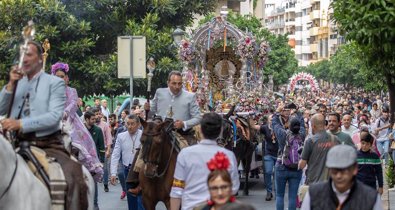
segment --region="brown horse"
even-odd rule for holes
[[[147,122],[143,121],[142,124],[143,128],[143,132],[141,140],[142,146],[142,155],[145,165],[139,174],[140,185],[143,189],[142,194],[143,204],[146,210],[154,210],[158,202],[161,201],[166,205],[167,209],[170,209],[170,193],[172,185],[174,172],[176,163],[176,159],[180,149],[175,138],[172,134],[173,122],[171,121],[158,122],[150,121]]]
[[[236,116],[230,117],[229,112],[224,118],[223,133],[221,134],[222,144],[226,148],[234,152],[237,160],[238,166],[242,162],[244,168],[243,172],[244,172],[245,179],[243,191],[244,195],[249,195],[249,189],[248,182],[249,184],[248,176],[250,171],[250,167],[252,160],[252,156],[255,149],[256,140],[256,133],[254,129],[252,129],[252,124],[251,119],[240,116]]]

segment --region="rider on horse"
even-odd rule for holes
[[[168,84],[168,88],[161,88],[157,89],[154,99],[151,102],[151,104],[147,103],[144,106],[145,110],[149,110],[151,113],[164,118],[170,118],[174,120],[174,128],[176,132],[172,132],[177,139],[180,147],[183,148],[196,143],[194,135],[193,127],[199,124],[201,118],[201,114],[197,103],[195,94],[186,91],[182,89],[182,74],[178,71],[173,71],[169,73],[167,84]],[[137,162],[136,161],[135,171],[139,171],[142,167],[143,162],[141,156]]]
[[[151,102],[151,104],[147,103],[143,106],[148,114],[157,118],[160,117],[160,121],[166,119],[166,120],[170,119],[174,121],[173,125],[175,131],[171,132],[171,134],[177,141],[177,147],[183,148],[196,143],[193,127],[200,123],[201,117],[199,107],[197,103],[195,94],[186,91],[182,89],[182,74],[178,71],[173,71],[169,73],[167,84],[168,84],[168,88],[159,88],[156,92],[154,98]],[[144,165],[143,155],[144,151],[139,153],[133,169],[135,178],[143,167]],[[137,194],[141,192],[141,185],[130,190]],[[151,111],[151,113],[147,112]]]
[[[81,164],[71,159],[69,152],[65,149],[62,138],[59,125],[65,109],[65,103],[66,99],[65,90],[65,84],[62,79],[52,76],[42,71],[43,65],[42,49],[39,43],[29,41],[27,50],[23,59],[23,67],[20,69],[14,66],[10,72],[10,78],[8,84],[0,91],[0,115],[5,115],[10,108],[10,117],[1,121],[2,127],[9,131],[15,131],[17,140],[22,141],[28,141],[32,145],[36,146],[44,150],[48,156],[55,158],[64,171],[67,184],[67,194],[65,200],[65,209],[70,209],[72,200],[71,197],[76,191],[80,193],[77,209],[87,209],[88,204],[86,195],[87,187],[82,178],[83,174]],[[13,91],[15,91],[15,96],[12,105]]]

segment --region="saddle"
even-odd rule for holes
[[[87,191],[87,187],[84,181],[73,177],[82,177],[82,170],[81,166],[70,154],[65,148],[63,140],[60,131],[44,137],[37,137],[32,133],[17,136],[20,141],[20,150],[18,153],[33,164],[33,174],[39,174],[38,178],[43,181],[49,190],[51,196],[53,209],[57,209],[61,210],[66,209],[70,209],[71,206],[76,205],[75,209],[84,209],[88,205],[86,195]]]
[[[43,168],[49,178],[50,184],[50,189],[48,189],[50,192],[52,204],[52,209],[56,209],[59,210],[64,209],[67,186],[66,180],[62,169],[59,163],[56,162],[54,158],[48,157],[45,151],[35,146],[31,146],[30,149],[33,154],[37,160]],[[34,175],[45,185],[46,184],[41,176],[38,172],[38,170],[31,160],[27,160],[27,164]]]

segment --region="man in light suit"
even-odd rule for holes
[[[157,89],[156,93],[153,100],[151,101],[151,105],[147,103],[145,105],[145,109],[156,115],[160,116],[164,119],[165,118],[173,118],[175,121],[174,125],[176,129],[182,129],[185,131],[192,128],[200,123],[201,117],[195,94],[189,92],[182,89],[182,74],[178,71],[173,71],[169,74],[167,83],[169,88],[161,88]]]
[[[169,73],[167,84],[168,84],[168,88],[159,88],[156,92],[154,98],[151,102],[151,105],[145,102],[144,109],[149,111],[157,116],[163,117],[161,119],[170,118],[174,119],[174,129],[177,131],[172,133],[177,139],[180,147],[182,148],[196,143],[196,139],[192,128],[200,123],[201,117],[199,107],[197,103],[195,94],[186,91],[182,89],[182,74],[178,71],[173,71]],[[143,162],[141,152],[134,168],[134,172],[139,172],[143,165]]]
[[[1,121],[2,127],[7,130],[17,132],[17,138],[21,141],[27,141],[36,146],[45,150],[48,156],[54,157],[60,164],[65,174],[67,185],[68,183],[67,198],[57,198],[65,201],[65,210],[71,209],[71,199],[74,192],[82,191],[79,204],[73,209],[86,209],[87,203],[86,193],[83,197],[83,193],[87,191],[87,187],[82,178],[82,169],[80,164],[71,160],[70,155],[65,148],[60,131],[60,122],[64,112],[66,99],[65,90],[65,85],[62,79],[52,76],[42,71],[42,49],[39,43],[30,41],[28,45],[27,51],[23,60],[23,67],[20,69],[13,67],[10,73],[10,78],[8,84],[0,91],[0,115],[6,115],[9,108],[15,85],[19,81],[16,89],[14,102],[11,109],[10,117]]]
[[[189,136],[191,133],[194,126],[199,124],[201,119],[201,114],[197,103],[195,94],[189,92],[182,89],[182,76],[181,72],[177,71],[173,71],[169,73],[167,84],[168,84],[168,88],[159,88],[156,92],[154,98],[151,102],[151,105],[147,103],[145,105],[145,110],[149,110],[151,113],[162,117],[162,119],[168,118],[172,118],[174,121],[174,127],[178,133],[184,136]],[[188,142],[189,144],[193,144],[195,142]]]

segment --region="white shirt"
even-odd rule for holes
[[[104,116],[106,116],[107,120],[107,123],[109,123],[109,119],[110,111],[107,107],[101,106],[101,111]]]
[[[122,153],[122,162],[124,166],[129,166],[132,162],[136,153],[136,149],[140,148],[141,144],[140,140],[141,138],[142,132],[139,128],[139,130],[137,130],[135,134],[131,135],[128,131],[118,134],[115,144],[113,152],[111,158],[111,166],[110,170],[111,172],[111,176],[116,176],[117,174],[117,169],[119,161],[121,155]]]
[[[174,179],[180,180],[185,182],[185,186],[184,189],[177,187],[172,187],[170,197],[175,198],[181,198],[181,210],[190,210],[209,199],[210,195],[208,189],[207,182],[207,178],[210,172],[207,166],[207,162],[214,157],[217,152],[223,152],[229,159],[231,164],[228,170],[230,173],[233,185],[232,190],[233,194],[236,194],[239,188],[240,184],[236,158],[233,152],[217,145],[217,143],[213,140],[201,140],[199,144],[182,149],[178,156],[174,175]]]
[[[358,128],[352,125],[350,125],[350,126],[347,130],[344,126],[344,124],[341,128],[341,131],[347,134],[351,137],[353,137],[351,136],[355,133],[354,132],[358,130]]]
[[[350,192],[350,189],[342,193],[338,191],[337,190],[333,182],[332,183],[332,188],[336,195],[339,201],[339,203],[343,203],[346,199],[348,196]],[[310,210],[311,208],[311,201],[310,197],[309,192],[307,192],[303,200],[301,210]],[[382,202],[380,196],[381,195],[377,195],[376,201],[374,206],[373,209],[374,210],[383,210]]]

